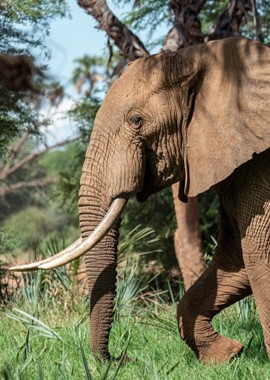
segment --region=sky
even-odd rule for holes
[[[106,45],[107,38],[105,32],[101,31],[97,29],[97,23],[92,16],[87,14],[83,9],[78,6],[76,0],[67,0],[70,10],[71,18],[58,19],[51,22],[51,29],[47,44],[51,52],[51,58],[49,64],[49,70],[48,74],[52,79],[57,80],[64,84],[67,92],[72,92],[72,87],[70,83],[70,79],[74,68],[74,60],[81,57],[86,54],[91,55],[101,55]],[[56,110],[50,110],[50,116],[53,121],[52,125],[49,129],[47,137],[48,139],[47,143],[50,145],[54,144],[61,140],[74,135],[74,126],[71,120],[65,117],[67,112],[74,104],[74,100],[66,98]],[[114,8],[113,12],[118,12]],[[44,109],[44,113],[48,112]]]
[[[97,29],[97,23],[92,16],[86,13],[83,9],[79,7],[76,0],[67,0],[70,10],[71,18],[59,19],[56,20],[51,23],[51,31],[50,36],[48,39],[48,45],[51,50],[52,56],[50,64],[51,73],[64,81],[69,79],[73,68],[74,68],[74,59],[82,57],[84,54],[93,55],[101,55],[107,40],[105,32]],[[114,12],[120,11],[116,9],[113,9]]]
[[[51,23],[51,32],[48,41],[48,45],[52,53],[52,57],[50,65],[52,74],[64,80],[68,80],[74,67],[74,59],[82,57],[84,54],[95,55],[101,55],[105,47],[106,49],[107,37],[105,32],[97,29],[98,24],[91,15],[87,14],[81,7],[79,7],[76,0],[67,0],[70,10],[71,18],[59,19],[56,20]],[[111,0],[107,0],[108,5],[115,15],[121,19],[131,8],[133,1],[130,1],[130,6],[121,7],[113,5]],[[165,33],[164,25],[160,25],[160,28],[155,33],[155,38]],[[142,32],[138,36],[144,41],[146,41],[146,33]]]

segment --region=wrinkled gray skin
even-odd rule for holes
[[[173,53],[162,54],[138,60],[131,64],[111,87],[97,114],[83,169],[79,199],[80,225],[83,239],[93,231],[105,214],[113,199],[123,195],[136,196],[139,201],[144,201],[152,194],[179,180],[179,195],[183,199],[187,196],[195,196],[213,186],[218,192],[222,203],[220,240],[215,257],[207,270],[190,289],[181,301],[178,310],[179,331],[182,337],[203,362],[222,362],[238,354],[242,349],[242,345],[234,340],[222,337],[213,330],[210,323],[213,316],[225,307],[253,292],[260,315],[268,351],[270,354],[270,319],[269,220],[269,153],[258,154],[270,148],[270,54],[268,48],[254,42],[238,38],[218,41]],[[112,320],[115,294],[117,247],[119,224],[85,257],[90,294],[90,312],[91,347],[95,356],[109,358],[108,338]]]

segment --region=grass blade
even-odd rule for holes
[[[112,380],[115,380],[119,370],[121,367],[125,359],[126,361],[127,357],[127,352],[131,337],[130,331],[129,333],[128,331],[129,335],[127,341],[126,346],[122,354],[119,362],[116,369],[113,378],[112,376]]]
[[[62,353],[61,369],[61,380],[66,380],[66,374],[65,359],[65,353],[64,348],[63,346]]]
[[[61,341],[63,342],[63,341],[59,334],[58,334],[47,325],[43,322],[31,315],[19,309],[15,308],[14,308],[11,313],[5,313],[5,315],[9,318],[19,321],[29,328],[37,330],[43,332],[44,335],[51,338],[56,338]]]
[[[38,375],[37,380],[44,380],[43,372],[40,362],[38,362]]]
[[[92,379],[88,365],[85,353],[83,347],[81,343],[81,341],[79,341],[80,350],[83,363],[86,379],[87,380],[92,380]]]

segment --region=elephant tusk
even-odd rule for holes
[[[61,257],[67,253],[74,250],[74,249],[82,243],[82,238],[79,238],[73,243],[69,246],[57,254],[51,257],[32,263],[15,266],[8,268],[9,271],[30,271],[37,270],[40,265],[48,263],[56,259]]]
[[[66,264],[80,257],[87,251],[94,247],[99,241],[103,239],[105,235],[109,232],[121,214],[128,201],[128,197],[122,198],[116,198],[112,203],[107,213],[101,222],[96,228],[86,239],[82,241],[80,245],[76,246],[74,250],[63,255],[47,263],[39,265],[38,269],[52,269]]]

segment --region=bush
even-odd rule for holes
[[[34,206],[30,206],[14,214],[12,214],[6,221],[4,225],[20,242],[19,246],[21,250],[36,250],[37,247],[44,246],[49,237],[57,235],[59,241],[59,234],[65,240],[69,242],[78,234],[77,229],[72,224],[66,214],[61,211],[61,214],[54,208],[45,209],[43,208],[38,208]]]

